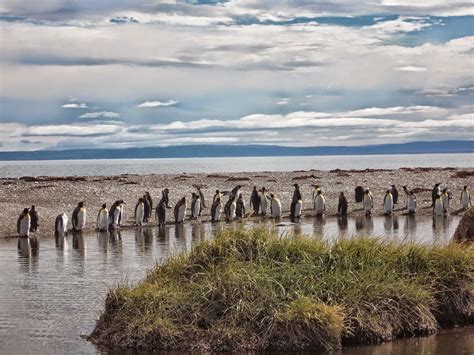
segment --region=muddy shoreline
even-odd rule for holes
[[[34,177],[0,178],[0,237],[16,237],[16,219],[23,208],[35,205],[40,219],[37,235],[41,237],[49,237],[53,235],[55,217],[64,211],[69,217],[78,201],[85,201],[88,214],[86,232],[94,230],[98,211],[104,202],[109,206],[117,199],[122,199],[126,202],[124,226],[131,226],[136,200],[149,190],[155,205],[160,197],[162,188],[170,189],[170,204],[174,205],[184,194],[195,191],[194,185],[200,185],[205,195],[207,208],[203,212],[202,221],[209,220],[210,201],[216,189],[223,191],[232,189],[236,184],[241,184],[244,198],[248,206],[251,190],[254,185],[264,186],[280,198],[284,214],[288,215],[294,182],[299,184],[303,195],[304,215],[311,215],[312,209],[311,196],[313,189],[310,185],[319,184],[326,199],[328,217],[337,214],[338,195],[342,191],[346,194],[349,204],[348,215],[355,216],[364,214],[360,204],[356,204],[354,198],[354,190],[357,185],[370,188],[374,196],[374,215],[382,215],[383,194],[391,184],[396,184],[399,191],[399,201],[395,208],[395,214],[405,214],[403,184],[416,191],[418,203],[418,215],[431,215],[431,187],[436,183],[441,183],[441,188],[448,187],[455,197],[451,202],[451,214],[460,214],[459,196],[464,185],[473,186],[474,178],[474,168],[401,168],[392,170],[382,169],[344,170],[338,169],[329,171],[313,170],[302,170],[290,172],[273,172],[217,174],[162,174],[139,175],[127,174],[112,176]],[[172,213],[168,213],[167,220],[172,223]],[[155,223],[154,218],[149,225]]]

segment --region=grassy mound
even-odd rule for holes
[[[356,239],[339,241],[330,246],[323,242],[303,237],[279,238],[264,229],[238,230],[229,229],[216,236],[214,240],[198,244],[190,254],[174,257],[162,266],[158,266],[136,287],[122,286],[110,291],[106,299],[106,307],[89,339],[97,344],[113,347],[126,347],[177,350],[211,350],[318,349],[331,350],[348,344],[375,343],[398,337],[434,333],[439,327],[461,324],[473,323],[473,287],[474,251],[472,247],[455,245],[436,247],[390,243],[375,239]]]

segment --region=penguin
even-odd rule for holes
[[[246,209],[245,202],[243,198],[241,193],[240,192],[236,202],[236,217],[239,218],[244,218],[245,216]]]
[[[272,218],[277,219],[278,219],[281,217],[282,209],[280,200],[277,198],[276,198],[274,194],[270,194],[270,211]]]
[[[363,202],[364,196],[365,196],[365,192],[363,187],[359,185],[355,189],[355,202],[358,203]]]
[[[21,214],[19,216],[17,222],[17,230],[19,237],[28,237],[30,232],[31,224],[31,219],[28,208],[25,208]]]
[[[385,215],[389,215],[392,214],[393,210],[393,197],[391,193],[391,190],[387,190],[385,195],[384,198],[384,202],[383,204],[384,210],[383,210]]]
[[[393,183],[391,186],[391,192],[393,199],[393,204],[397,204],[398,203],[398,199],[399,195],[398,191],[395,185]]]
[[[235,195],[231,195],[224,208],[224,212],[226,216],[226,220],[229,222],[234,220],[236,216],[236,199]]]
[[[373,197],[369,189],[366,189],[364,193],[363,204],[363,206],[365,213],[366,216],[370,216],[372,212],[373,206]]]
[[[99,230],[100,231],[108,231],[109,219],[109,212],[106,207],[106,204],[104,203],[99,211],[97,219],[97,227]]]
[[[444,208],[442,199],[440,193],[436,198],[434,204],[433,210],[433,214],[436,216],[442,216],[444,213]]]
[[[443,205],[444,214],[448,214],[449,212],[450,197],[449,196],[448,189],[446,188],[442,190],[441,198]]]
[[[166,223],[166,210],[172,208],[168,205],[169,201],[168,195],[169,191],[166,187],[162,192],[162,197],[159,202],[156,208],[155,215],[156,218],[159,226],[164,226]]]
[[[432,206],[433,208],[435,204],[435,200],[436,200],[438,195],[441,195],[441,191],[439,186],[440,184],[441,183],[436,183],[433,188],[432,191]]]
[[[217,199],[221,199],[222,197],[222,193],[221,195],[220,190],[217,189],[213,197],[213,204]]]
[[[238,185],[234,187],[230,192],[226,192],[226,195],[230,195],[235,197],[233,198],[236,199],[240,193],[240,189],[242,188],[242,185]]]
[[[407,210],[409,214],[415,214],[417,205],[416,196],[415,196],[413,191],[410,191],[407,198],[406,205]]]
[[[58,237],[67,235],[67,228],[68,218],[66,214],[62,213],[57,216],[55,220],[55,228],[54,233],[55,237]]]
[[[326,207],[325,203],[325,199],[320,189],[318,189],[316,195],[314,202],[315,214],[318,216],[323,215],[325,211]]]
[[[142,199],[143,204],[144,208],[144,213],[143,220],[144,222],[148,222],[149,218],[151,217],[151,213],[150,204],[148,199],[146,195],[147,194],[145,194]]]
[[[267,198],[268,198],[267,195],[265,187],[262,187],[261,194],[260,192],[259,199],[259,214],[265,216],[267,212],[268,203]]]
[[[253,214],[255,215],[258,215],[260,211],[260,197],[256,186],[254,186],[251,194],[250,201],[250,206],[253,210]]]
[[[149,207],[148,215],[146,219],[147,220],[151,218],[151,216],[153,209],[153,201],[151,196],[149,192],[147,190],[145,193],[145,198],[148,203]]]
[[[32,205],[29,211],[30,216],[31,220],[30,232],[35,233],[36,233],[38,226],[39,217],[34,205]]]
[[[296,219],[301,217],[302,205],[302,195],[300,191],[299,186],[296,182],[293,186],[295,187],[293,194],[292,201],[290,207],[290,215],[291,219]]]
[[[198,194],[194,193],[192,193],[191,208],[191,219],[198,219],[199,216],[201,211],[201,202],[200,197]]]
[[[196,188],[198,192],[197,194],[199,195],[200,201],[200,208],[199,215],[200,217],[203,209],[203,208],[207,208],[205,201],[204,193],[202,192],[201,187],[202,186],[194,185]]]
[[[347,199],[346,198],[343,192],[340,192],[338,206],[338,213],[340,216],[344,216],[347,215],[348,205]]]
[[[145,210],[145,202],[143,198],[139,198],[139,199],[135,207],[134,216],[135,221],[135,225],[142,226],[144,222]]]
[[[211,222],[217,222],[219,221],[222,208],[221,197],[219,196],[214,196],[213,205],[212,203],[211,210]]]
[[[471,205],[471,200],[470,193],[467,188],[468,188],[468,186],[464,186],[463,191],[462,190],[460,201],[463,209],[468,209]]]
[[[123,200],[118,200],[114,202],[109,211],[109,230],[113,230],[120,227],[122,218],[123,203],[124,204]]]
[[[86,209],[84,206],[84,201],[80,201],[82,202],[79,202],[72,215],[72,222],[73,230],[77,232],[80,232],[85,227],[86,219],[87,216]]]
[[[186,198],[185,196],[181,198],[175,206],[174,211],[175,222],[176,224],[183,223],[186,215],[186,207],[187,209],[186,202]]]
[[[315,204],[315,201],[318,194],[321,190],[319,185],[313,185],[314,187],[314,189],[312,193],[312,197],[313,205]]]

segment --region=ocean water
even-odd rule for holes
[[[374,168],[385,169],[394,169],[402,167],[453,167],[474,168],[474,154],[468,153],[460,153],[458,154],[424,154],[402,155],[362,155],[340,156],[307,156],[285,157],[242,157],[220,158],[185,158],[94,160],[61,160],[39,161],[0,161],[0,177],[41,176],[86,176],[132,174],[165,174],[198,173],[249,172],[307,170],[358,169]]]

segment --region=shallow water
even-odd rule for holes
[[[161,263],[171,255],[184,251],[190,251],[196,242],[210,238],[212,233],[228,225],[222,223],[213,225],[195,223],[163,228],[146,228],[123,231],[119,234],[102,233],[62,237],[56,246],[54,238],[44,239],[36,243],[27,239],[0,241],[0,353],[13,354],[47,353],[52,354],[75,353],[101,353],[95,346],[81,338],[80,334],[89,334],[93,329],[96,318],[103,307],[104,298],[108,288],[126,281],[132,283],[139,281],[156,262]],[[384,238],[426,243],[445,243],[449,241],[459,221],[457,216],[434,218],[421,216],[414,218],[403,216],[394,217],[350,218],[343,220],[334,218],[320,219],[306,219],[300,224],[293,225],[288,223],[275,226],[281,234],[286,235],[293,232],[307,234],[330,241],[336,238],[349,238],[359,235],[378,235]],[[377,353],[386,354],[393,353],[394,345],[385,345],[381,347],[367,347],[357,348],[357,354],[372,354]],[[463,344],[472,337],[472,333],[461,336]],[[440,338],[434,340],[416,340],[416,344],[433,341],[438,343]],[[420,353],[410,351],[404,353]]]
[[[312,169],[320,170],[345,169],[364,169],[368,168],[389,169],[396,169],[402,167],[459,167],[470,168],[474,167],[474,154],[467,153],[451,154],[369,155],[335,156],[308,156],[286,157],[240,157],[218,158],[177,158],[155,159],[77,160],[27,161],[0,161],[0,177],[41,176],[70,176],[79,175],[83,176],[133,174],[179,174],[183,172],[192,173],[211,173],[282,171],[307,170]]]

